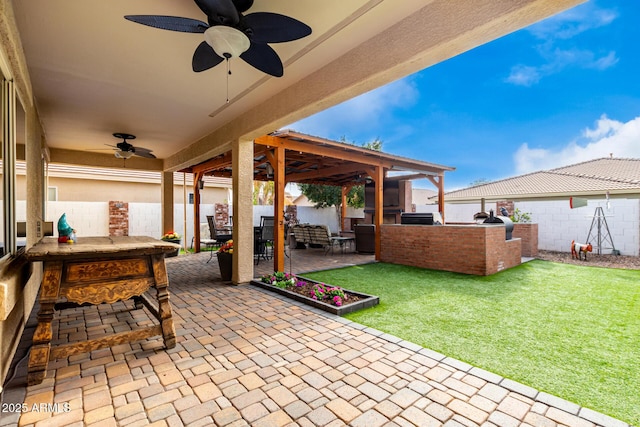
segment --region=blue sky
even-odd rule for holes
[[[640,158],[640,0],[591,0],[584,4],[370,92],[288,126],[297,131],[336,140],[342,138],[360,144],[380,138],[385,152],[455,167],[456,171],[445,174],[446,191],[465,187],[477,180],[495,180],[607,156]],[[435,189],[427,180],[418,180],[414,186]]]

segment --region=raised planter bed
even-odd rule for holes
[[[265,283],[259,279],[254,279],[250,283],[259,287],[279,294],[327,312],[341,316],[355,311],[374,306],[379,304],[379,297],[360,293],[353,291],[343,289],[341,290],[350,297],[340,306],[335,305],[308,297],[296,292]],[[299,276],[296,277],[310,284],[321,284],[319,282]],[[348,302],[351,297],[356,301]]]

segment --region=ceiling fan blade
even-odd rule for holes
[[[298,20],[281,14],[266,12],[258,12],[249,14],[244,17],[246,25],[254,31],[250,40],[260,43],[275,43],[293,41],[308,36],[312,31],[310,27]]]
[[[203,41],[196,49],[193,56],[192,63],[192,68],[194,72],[199,72],[204,71],[213,67],[217,65],[224,60],[222,57],[218,56],[210,45]]]
[[[239,13],[243,13],[252,7],[254,1],[252,0],[233,0],[233,2],[236,8]]]
[[[224,25],[233,26],[237,25],[240,19],[239,14],[232,0],[195,0],[195,2],[198,6],[208,17],[209,25]]]
[[[242,54],[240,56],[244,61],[261,71],[276,77],[281,77],[283,74],[283,65],[278,55],[271,47],[266,44],[260,44],[251,42],[250,48]]]
[[[156,156],[150,152],[152,151],[152,150],[141,147],[134,147],[134,154],[141,157],[148,158],[156,158]]]
[[[192,33],[204,33],[205,30],[209,28],[208,24],[199,20],[188,18],[171,16],[149,15],[127,15],[123,17],[130,21],[156,28],[174,31]]]

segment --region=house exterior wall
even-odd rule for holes
[[[120,200],[129,202],[150,203],[161,203],[161,184],[159,183],[88,179],[74,178],[48,177],[48,187],[56,187],[58,191],[58,201],[87,201],[92,202],[97,201]],[[228,202],[229,194],[228,188],[206,186],[200,191],[201,197],[201,203],[208,204]],[[25,180],[25,175],[18,175],[16,180],[17,188],[17,200],[25,200],[27,194],[19,189],[26,187],[20,184]],[[175,182],[174,189],[174,200],[183,201],[185,191],[181,182]],[[193,187],[187,183],[186,194],[193,193]]]
[[[40,122],[35,106],[27,73],[27,67],[22,60],[23,54],[18,32],[12,17],[11,2],[0,2],[0,80],[12,81],[16,92],[7,94],[16,101],[17,107],[15,113],[0,106],[0,119],[10,127],[3,130],[16,131],[16,143],[24,144],[28,148],[25,152],[30,163],[30,175],[28,180],[15,185],[15,192],[25,192],[23,200],[29,200],[28,220],[27,231],[32,231],[27,242],[32,243],[35,239],[36,222],[43,212],[42,193],[42,178],[43,162],[40,149],[42,140]],[[11,362],[20,341],[21,336],[36,300],[42,278],[42,268],[39,262],[25,272],[25,261],[23,256],[5,255],[0,260],[0,392],[8,374]],[[14,202],[17,198],[16,194],[2,191],[2,206]],[[9,114],[22,114],[25,123],[20,124],[14,119],[10,120]],[[1,232],[15,233],[14,227],[9,226]],[[3,141],[10,143],[14,141]]]
[[[571,209],[567,200],[514,201],[514,207],[523,212],[530,213],[532,222],[538,224],[538,249],[543,250],[558,251],[563,252],[568,251],[572,240],[584,243],[587,239],[596,208],[602,206],[615,248],[623,255],[632,256],[640,256],[640,199],[635,198],[623,199],[610,199],[610,209],[607,209],[607,203],[605,199],[589,199],[586,207]],[[446,222],[472,222],[474,213],[480,211],[480,203],[471,204],[445,204]],[[612,252],[607,243],[602,250],[603,255]],[[486,202],[486,210],[495,209],[495,203]]]

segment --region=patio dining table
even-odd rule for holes
[[[161,334],[166,348],[172,348],[177,344],[171,309],[169,302],[168,279],[164,260],[165,254],[175,251],[178,245],[144,236],[108,237],[81,237],[73,244],[59,243],[55,237],[46,237],[26,251],[25,256],[30,261],[42,261],[44,270],[40,296],[40,308],[37,318],[38,322],[33,338],[33,344],[29,357],[27,381],[29,385],[40,384],[45,377],[49,360],[67,357],[71,355],[139,340]],[[86,341],[68,343],[52,346],[52,323],[55,311],[87,304],[95,305],[119,301],[133,299],[138,310],[146,306],[160,324],[144,328],[121,332]],[[144,293],[152,287],[156,288],[156,305]]]

